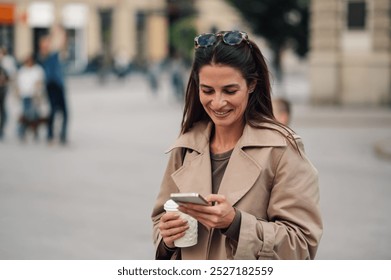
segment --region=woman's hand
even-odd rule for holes
[[[185,231],[189,228],[187,221],[180,218],[179,214],[171,212],[166,212],[161,218],[159,223],[159,227],[160,233],[166,246],[170,248],[175,248],[174,241],[180,238],[185,235]]]
[[[226,200],[225,196],[216,194],[211,194],[206,197],[207,201],[212,205],[206,206],[196,204],[188,203],[181,203],[178,210],[191,216],[198,220],[201,223],[208,228],[215,228],[224,229],[229,227],[233,221],[235,214],[235,210]]]

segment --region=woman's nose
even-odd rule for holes
[[[224,107],[227,103],[227,102],[224,97],[223,94],[219,93],[216,93],[212,101],[212,105],[217,109]]]

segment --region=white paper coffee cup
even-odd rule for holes
[[[164,209],[168,212],[176,212],[179,214],[180,218],[187,221],[188,223],[189,229],[187,229],[184,236],[174,241],[174,245],[177,247],[189,247],[193,246],[197,244],[198,238],[198,225],[197,220],[190,216],[184,213],[180,212],[177,208],[178,208],[178,204],[174,202],[174,201],[170,199],[164,205]]]

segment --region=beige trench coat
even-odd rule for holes
[[[278,132],[268,129],[256,129],[246,125],[243,134],[233,151],[219,189],[219,194],[225,195],[231,205],[241,211],[240,233],[238,242],[228,238],[218,229],[207,230],[200,222],[198,228],[198,242],[195,246],[181,249],[182,259],[314,259],[322,233],[322,224],[319,205],[318,173],[305,155],[301,139],[294,135],[301,151],[301,156]],[[154,244],[156,248],[162,240],[158,227],[160,217],[164,213],[163,204],[169,199],[170,193],[181,192],[197,192],[205,196],[211,193],[212,187],[209,142],[212,124],[199,123],[189,132],[180,136],[170,150],[171,154],[152,215]],[[187,148],[183,164],[182,148]]]

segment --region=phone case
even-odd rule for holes
[[[208,205],[208,203],[205,198],[204,198],[200,195],[197,193],[175,193],[171,194],[171,199],[175,201],[175,202],[179,202],[192,203],[197,204]]]

